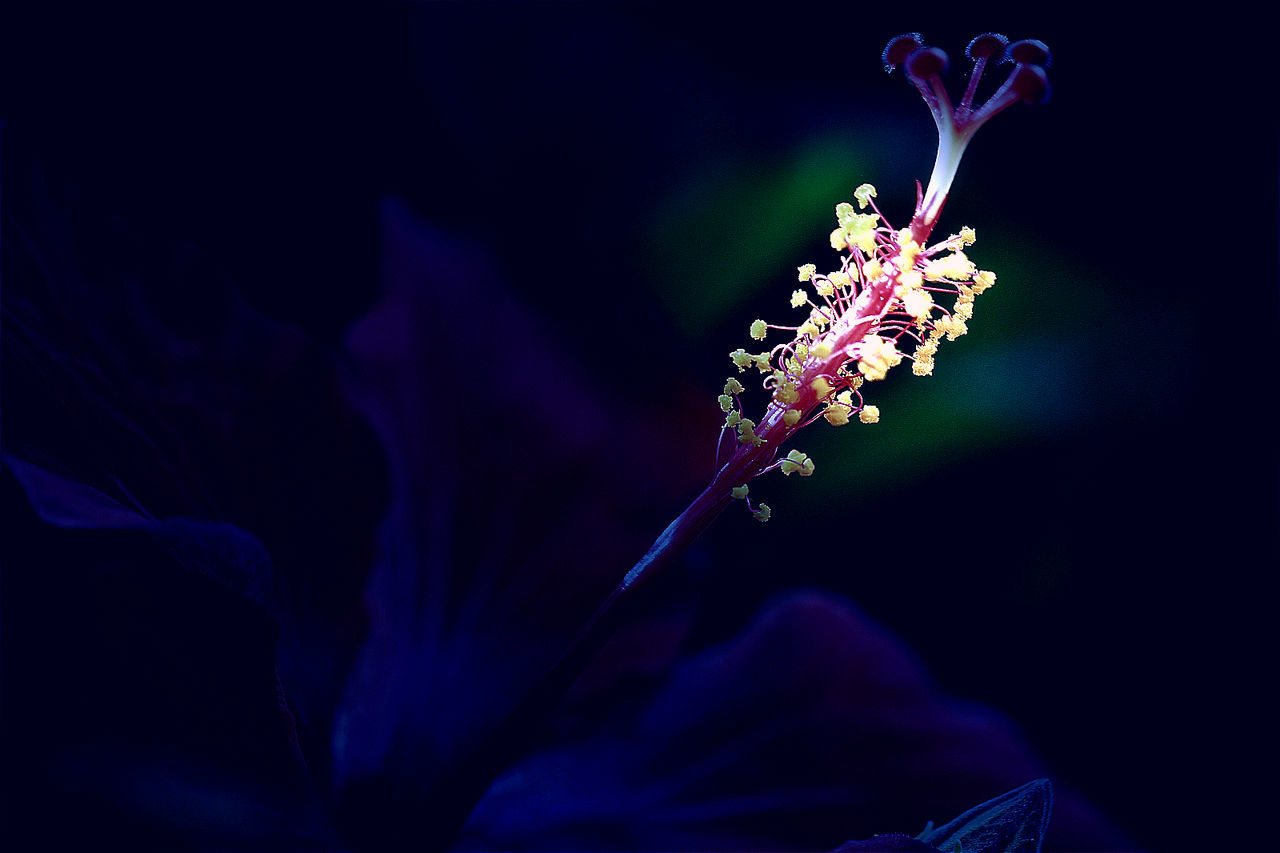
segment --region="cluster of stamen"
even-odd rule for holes
[[[730,377],[718,402],[726,413],[724,428],[735,432],[738,444],[763,447],[771,433],[791,433],[821,418],[833,426],[844,426],[856,418],[866,424],[879,422],[879,409],[863,401],[863,383],[883,380],[891,369],[909,358],[915,375],[930,375],[939,343],[965,335],[976,297],[995,283],[994,273],[978,270],[962,250],[974,242],[974,231],[968,228],[932,246],[920,246],[908,230],[891,228],[874,202],[875,188],[865,183],[854,194],[860,206],[872,212],[860,213],[849,202],[836,206],[837,227],[829,235],[832,247],[843,252],[839,268],[823,274],[811,263],[798,268],[798,280],[809,287],[794,290],[790,304],[807,312],[799,325],[777,325],[758,320],[751,324],[750,335],[762,341],[772,332],[786,332],[790,339],[758,354],[738,349],[729,355],[740,373],[752,368],[765,376],[762,385],[772,398],[760,424],[744,417],[740,397],[745,388],[738,379]],[[775,469],[807,476],[813,472],[813,461],[793,450],[791,455],[764,467],[760,473]]]
[[[939,155],[927,192],[917,187],[917,206],[909,227],[893,229],[875,203],[876,189],[867,183],[853,191],[857,207],[845,201],[836,206],[837,227],[829,234],[832,248],[842,253],[839,268],[823,274],[811,263],[797,268],[801,287],[791,294],[790,305],[807,313],[797,325],[773,325],[757,319],[749,329],[751,338],[764,341],[771,332],[786,332],[789,339],[759,354],[738,349],[729,355],[740,374],[754,367],[771,399],[759,424],[744,416],[740,395],[746,390],[738,378],[729,378],[718,401],[726,416],[717,453],[718,477],[730,477],[732,498],[745,500],[758,519],[769,519],[768,505],[752,506],[746,481],[772,470],[809,477],[815,463],[798,449],[779,459],[780,446],[796,431],[822,418],[833,426],[879,422],[880,410],[862,399],[863,384],[884,379],[892,368],[909,359],[915,375],[930,375],[940,343],[966,334],[976,297],[994,284],[995,274],[979,270],[963,251],[975,241],[974,229],[966,228],[940,242],[927,245],[964,148],[978,126],[1014,102],[1043,100],[1049,90],[1044,70],[1049,50],[1033,39],[1010,44],[1004,36],[988,33],[974,39],[965,52],[974,65],[964,95],[954,108],[940,79],[948,61],[943,51],[925,46],[919,34],[907,34],[890,41],[883,56],[887,69],[901,66],[929,105],[939,129]],[[1008,78],[984,104],[974,106],[979,79],[988,65],[998,61],[1015,65]]]

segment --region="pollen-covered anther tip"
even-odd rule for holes
[[[921,48],[911,53],[907,59],[904,68],[907,75],[913,78],[925,79],[945,72],[949,66],[949,58],[945,51],[938,48]]]
[[[791,450],[780,465],[780,469],[783,474],[788,476],[792,473],[796,473],[803,477],[811,476],[814,472],[815,468],[814,462],[804,453],[798,450]]]
[[[1010,87],[1023,103],[1034,104],[1045,103],[1050,97],[1050,87],[1047,74],[1042,66],[1034,65],[1019,65],[1013,73],[1010,79]]]
[[[1016,63],[1023,64],[1046,66],[1051,64],[1051,52],[1045,43],[1036,39],[1023,39],[1008,45],[1005,56]]]
[[[923,35],[912,32],[896,36],[887,43],[882,53],[882,61],[886,72],[891,72],[906,60],[910,54],[924,45]]]
[[[1002,34],[989,32],[975,37],[965,48],[965,56],[972,61],[1003,55],[1010,40]]]

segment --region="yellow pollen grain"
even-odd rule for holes
[[[837,403],[827,407],[822,416],[833,426],[842,426],[849,423],[849,415],[851,411],[851,407]]]

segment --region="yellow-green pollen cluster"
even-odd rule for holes
[[[930,375],[941,339],[953,340],[966,333],[976,297],[994,284],[995,274],[978,270],[963,251],[975,241],[974,229],[966,228],[934,245],[922,246],[912,238],[910,229],[896,230],[887,224],[875,204],[876,188],[865,183],[853,192],[858,207],[844,201],[835,207],[837,226],[830,234],[830,246],[842,253],[840,268],[821,275],[811,262],[797,268],[800,287],[790,295],[791,308],[805,308],[806,316],[795,326],[753,321],[748,332],[753,340],[765,340],[771,331],[787,332],[788,340],[758,354],[739,348],[729,355],[740,374],[753,367],[764,376],[762,385],[772,398],[760,423],[744,417],[739,398],[745,386],[730,377],[718,402],[727,416],[723,428],[735,430],[739,444],[757,448],[771,441],[775,447],[796,430],[822,417],[833,426],[844,426],[856,416],[865,425],[879,422],[879,408],[864,403],[861,391],[864,382],[883,380],[891,369],[907,358],[915,375]],[[813,460],[796,450],[762,469],[759,474],[775,469],[808,476],[813,472]]]

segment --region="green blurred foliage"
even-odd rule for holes
[[[751,297],[772,286],[784,287],[789,270],[803,262],[788,260],[796,248],[835,226],[827,224],[834,204],[877,171],[878,160],[869,144],[846,131],[835,131],[803,139],[793,152],[775,162],[761,163],[740,156],[705,163],[654,209],[645,238],[648,269],[657,296],[666,302],[678,330],[692,337],[708,325],[742,310]]]

